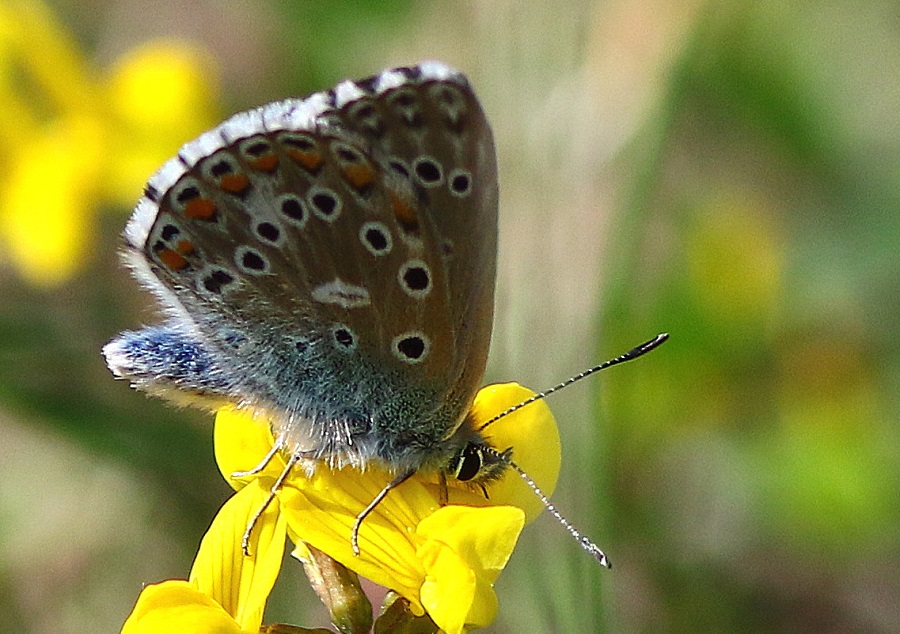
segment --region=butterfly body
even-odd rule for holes
[[[493,140],[485,116],[465,77],[441,63],[427,62],[415,67],[393,69],[357,82],[345,81],[332,90],[272,104],[237,115],[186,145],[151,178],[126,230],[126,258],[139,280],[158,296],[166,315],[164,324],[122,334],[103,350],[112,371],[137,387],[170,400],[213,407],[229,402],[265,414],[284,451],[335,467],[377,465],[397,473],[425,470],[446,471],[464,447],[484,441],[466,417],[483,377],[492,323],[497,231],[497,176]]]

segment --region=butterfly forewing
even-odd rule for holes
[[[130,260],[167,305],[173,320],[216,358],[236,401],[270,412],[275,429],[295,449],[310,450],[335,464],[376,459],[392,467],[419,460],[418,453],[446,438],[461,421],[482,378],[490,337],[495,269],[497,195],[494,147],[485,117],[465,78],[440,64],[426,64],[419,67],[392,70],[359,82],[345,82],[330,92],[268,106],[237,116],[187,146],[151,180],[126,234],[133,249]]]
[[[427,204],[426,220],[434,224],[439,241],[428,250],[439,253],[446,272],[449,295],[444,309],[448,313],[451,342],[447,354],[453,358],[443,400],[460,413],[468,407],[483,377],[492,326],[494,284],[496,272],[497,206],[497,169],[492,135],[481,106],[464,78],[459,76],[453,81],[428,81],[402,85],[381,99],[362,98],[341,110],[340,123],[369,139],[373,148],[396,171],[412,179]],[[419,69],[394,70],[394,74],[416,74]]]

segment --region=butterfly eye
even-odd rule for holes
[[[484,456],[481,446],[471,443],[467,443],[454,459],[455,464],[451,465],[451,472],[456,479],[463,482],[471,480],[477,476],[480,472],[484,463]]]

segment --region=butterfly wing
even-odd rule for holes
[[[417,468],[461,422],[482,379],[490,335],[495,271],[497,195],[494,150],[490,130],[477,100],[463,76],[437,62],[397,69],[300,100],[282,101],[236,116],[187,145],[151,179],[126,231],[128,258],[138,276],[159,296],[170,319],[154,338],[132,333],[116,342],[116,372],[164,395],[168,386],[231,400],[267,412],[277,432],[294,451],[309,451],[335,465],[376,460],[393,469]],[[154,384],[154,369],[141,365],[163,332],[177,333],[184,349],[214,363],[215,380],[203,379],[201,364],[184,363]]]

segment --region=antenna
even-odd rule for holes
[[[482,431],[490,425],[520,409],[536,401],[544,399],[550,395],[602,370],[632,360],[636,359],[653,350],[670,338],[668,333],[661,333],[652,339],[615,358],[588,369],[544,391],[538,393],[524,401],[513,406],[496,415],[479,427],[477,431]]]
[[[574,527],[558,510],[527,473],[506,454],[488,446],[481,446],[482,451],[491,455],[514,470],[535,494],[547,510],[579,544],[582,548],[594,557],[601,566],[611,569],[612,565],[605,553],[590,539]],[[578,374],[509,408],[495,416],[479,427],[479,432],[497,421],[534,402],[542,399],[566,387],[599,371],[640,357],[656,348],[669,338],[668,333],[661,333],[652,339],[615,358],[593,367]]]
[[[520,476],[536,495],[547,510],[570,534],[579,544],[586,551],[594,557],[601,566],[611,569],[612,565],[605,553],[590,539],[574,527],[558,510],[548,497],[541,490],[530,476],[516,463],[506,455],[489,447],[484,447],[483,452],[491,454],[514,470]]]

